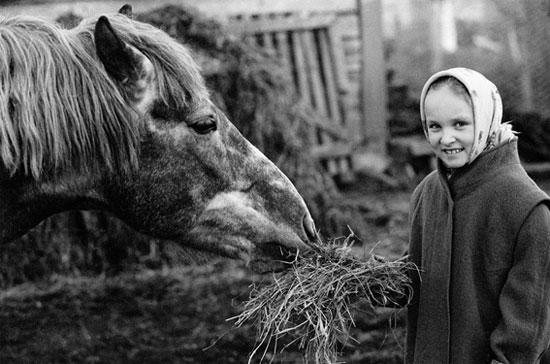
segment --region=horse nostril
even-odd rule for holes
[[[307,212],[304,216],[303,221],[303,226],[308,238],[313,241],[316,238],[317,234],[316,234],[314,221],[308,213]]]

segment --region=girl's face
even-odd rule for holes
[[[433,89],[426,94],[424,106],[426,120],[428,131],[428,136],[429,142],[434,150],[437,157],[442,160],[446,167],[455,169],[462,167],[468,162],[468,158],[474,142],[474,118],[473,111],[470,100],[464,95],[459,94],[448,86],[444,85],[439,88]]]

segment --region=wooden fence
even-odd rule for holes
[[[251,43],[271,50],[278,55],[287,71],[292,77],[297,94],[317,112],[318,127],[311,130],[310,141],[314,146],[313,153],[325,163],[329,172],[334,175],[351,173],[355,169],[354,158],[366,149],[385,155],[388,136],[386,121],[386,98],[385,71],[380,30],[380,8],[372,7],[373,1],[359,0],[354,8],[344,11],[324,11],[250,12],[230,15],[227,26],[229,31],[242,35]],[[371,24],[371,19],[379,19],[377,24]],[[378,34],[369,34],[374,31],[378,28]]]
[[[309,138],[310,144],[314,145],[313,154],[325,162],[329,172],[334,175],[348,172],[350,168],[350,157],[360,141],[355,139],[357,126],[345,117],[349,104],[348,97],[349,89],[343,56],[341,36],[334,29],[335,16],[329,14],[305,17],[290,13],[279,14],[257,14],[246,17],[242,16],[234,17],[228,25],[229,31],[243,35],[248,42],[271,50],[279,56],[285,69],[292,77],[296,93],[317,112],[317,127],[310,129]]]

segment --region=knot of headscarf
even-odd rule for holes
[[[511,125],[507,123],[502,123],[502,102],[498,91],[495,85],[481,74],[473,70],[465,68],[452,68],[447,70],[441,71],[431,76],[425,84],[421,93],[420,106],[421,119],[424,132],[428,139],[428,131],[425,114],[424,103],[427,93],[434,82],[441,77],[450,76],[455,78],[463,84],[469,93],[473,109],[474,123],[474,142],[466,163],[471,163],[484,150],[509,141],[513,140],[515,134],[512,130]]]

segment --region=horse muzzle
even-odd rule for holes
[[[317,234],[313,220],[307,212],[302,219],[303,232],[299,235],[307,237],[305,241],[296,234],[292,232],[288,232],[284,231],[282,235],[278,239],[262,243],[255,243],[248,265],[250,269],[258,273],[276,272],[287,269],[296,259],[298,255],[311,249],[311,245],[314,244],[317,238]]]

